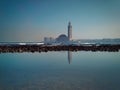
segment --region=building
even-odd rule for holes
[[[62,44],[67,44],[68,40],[68,37],[64,34],[62,34],[57,37],[59,38],[56,38],[56,41]]]
[[[70,21],[68,24],[68,38],[70,42],[72,38],[72,26]]]
[[[57,39],[56,37],[56,41],[58,42],[62,42],[61,43],[66,45],[70,44],[70,43],[72,39],[72,26],[70,21],[68,24],[68,36],[67,36],[64,34],[59,35]]]
[[[51,37],[45,37],[44,40],[44,44],[51,44],[55,42],[55,39]]]
[[[68,36],[67,36],[64,34],[59,35],[56,39],[55,39],[51,37],[45,37],[44,40],[44,44],[51,44],[52,45],[58,43],[64,45],[68,45],[72,43],[71,39],[72,41],[72,26],[70,21],[68,24]]]

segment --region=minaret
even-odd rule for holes
[[[70,21],[68,24],[68,36],[69,42],[72,38],[72,26]]]

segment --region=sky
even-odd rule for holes
[[[56,38],[57,37],[61,34],[66,34],[67,36],[67,30],[68,22],[70,21],[72,25],[72,38],[75,39],[93,39],[114,38],[120,38],[120,0],[0,0],[0,42],[37,42],[41,41],[46,37],[52,37]]]

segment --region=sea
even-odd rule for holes
[[[107,52],[101,51],[103,52],[97,51],[98,52],[86,51],[79,51],[75,52],[69,51],[51,51],[47,52],[40,52],[42,53],[37,52],[33,53],[29,52],[17,53],[1,53],[0,56],[0,90],[120,90],[120,51],[118,52]]]
[[[38,53],[39,52],[33,53],[4,53],[0,54],[0,90],[120,90],[120,52],[103,52],[79,51],[75,52],[67,51],[51,51],[53,52],[49,52],[45,53],[46,52]]]

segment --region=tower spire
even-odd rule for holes
[[[71,25],[71,22],[69,21],[68,25]]]
[[[70,21],[69,20],[68,27],[68,36],[69,42],[72,38],[72,26]]]

